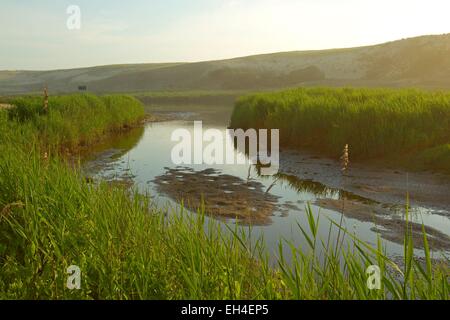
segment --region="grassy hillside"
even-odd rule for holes
[[[370,89],[316,89],[295,89],[273,93],[265,93],[243,97],[236,104],[231,121],[231,126],[241,128],[280,128],[281,145],[297,148],[305,148],[314,150],[339,159],[345,145],[350,144],[351,158],[355,160],[365,160],[373,158],[387,159],[400,157],[403,163],[414,163],[419,169],[445,171],[450,173],[448,164],[450,161],[448,144],[450,144],[450,92],[427,92],[416,90]]]
[[[96,92],[172,91],[181,90],[250,90],[304,86],[353,86],[450,88],[450,34],[436,36],[426,36],[396,41],[373,46],[343,49],[277,53],[217,61],[177,64],[157,64],[125,65],[54,71],[0,71],[0,93],[21,93],[41,90],[46,83],[52,92],[76,92],[79,85],[87,85],[89,91]]]
[[[131,74],[136,72],[149,71],[167,67],[181,65],[180,63],[161,63],[159,64],[141,64],[119,65],[112,65],[91,67],[62,70],[38,71],[14,70],[16,71],[0,71],[0,93],[7,93],[11,94],[22,93],[32,93],[34,92],[41,93],[44,86],[47,84],[53,93],[64,92],[68,93],[78,91],[78,86],[88,85],[93,82],[105,80],[117,75],[122,75]]]

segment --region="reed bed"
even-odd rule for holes
[[[357,160],[397,158],[402,164],[415,162],[419,169],[434,169],[448,171],[449,160],[448,145],[450,141],[450,92],[431,92],[409,89],[363,89],[341,88],[337,89],[319,88],[299,88],[279,92],[255,94],[243,97],[237,101],[231,120],[231,126],[237,128],[279,128],[282,145],[295,148],[306,148],[338,158],[343,146],[349,144],[352,151],[352,159]]]
[[[141,103],[131,96],[114,95],[108,96],[97,96],[89,94],[73,95],[49,97],[48,112],[43,111],[43,98],[38,96],[22,97],[12,99],[8,102],[16,107],[8,110],[9,119],[21,123],[21,128],[30,130],[32,135],[36,133],[39,137],[41,144],[49,146],[60,146],[70,149],[74,149],[79,146],[88,145],[98,141],[112,131],[117,131],[134,124],[144,117],[144,109]]]

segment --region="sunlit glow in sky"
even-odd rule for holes
[[[415,36],[450,32],[450,0],[245,0],[132,0],[128,1],[114,0],[48,0],[32,1],[2,0],[0,4],[0,70],[29,69],[37,70],[113,64],[213,60],[270,52],[350,47],[374,44]],[[66,10],[69,5],[78,5],[81,10],[81,30],[69,30],[66,25],[68,17]]]

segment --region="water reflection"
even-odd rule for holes
[[[143,137],[145,130],[145,126],[137,126],[125,132],[117,133],[110,136],[101,142],[91,147],[82,154],[81,155],[81,161],[83,172],[87,175],[91,175],[110,168],[114,160],[119,159],[125,155],[131,150],[136,147]]]

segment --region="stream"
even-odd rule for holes
[[[215,128],[225,132],[233,108],[227,106],[219,107],[165,106],[149,109],[163,121],[151,122],[97,146],[83,162],[83,169],[86,175],[95,179],[113,180],[126,185],[133,185],[143,192],[149,192],[155,205],[160,207],[177,208],[179,204],[177,196],[181,193],[192,200],[193,213],[200,193],[212,202],[206,208],[215,213],[205,219],[216,219],[234,228],[237,218],[241,228],[249,229],[251,223],[251,238],[264,237],[265,245],[272,259],[279,255],[279,240],[284,239],[304,250],[308,249],[307,242],[299,229],[299,225],[309,231],[306,208],[309,203],[315,216],[320,216],[319,239],[337,243],[338,229],[333,227],[330,235],[330,219],[342,224],[348,231],[372,246],[377,247],[377,233],[381,235],[388,256],[399,257],[403,255],[403,231],[405,212],[405,206],[397,202],[370,199],[348,190],[344,191],[323,179],[315,179],[308,165],[300,168],[302,162],[307,158],[313,163],[326,160],[289,151],[280,153],[281,164],[288,157],[291,171],[287,169],[274,176],[259,176],[257,168],[251,165],[203,165],[176,166],[171,159],[171,151],[176,142],[171,142],[171,133],[180,127],[193,132],[193,120],[202,120],[204,129]],[[420,232],[422,220],[426,227],[434,258],[450,257],[450,213],[445,208],[421,205],[412,205],[409,211],[412,220]],[[421,236],[418,232],[415,238],[416,256],[424,256],[421,247]],[[232,217],[236,213],[244,212],[246,206],[251,210],[247,215]],[[284,245],[284,254],[289,257],[290,249]],[[302,179],[296,172],[302,172],[306,178]],[[342,215],[342,206],[346,213]]]

